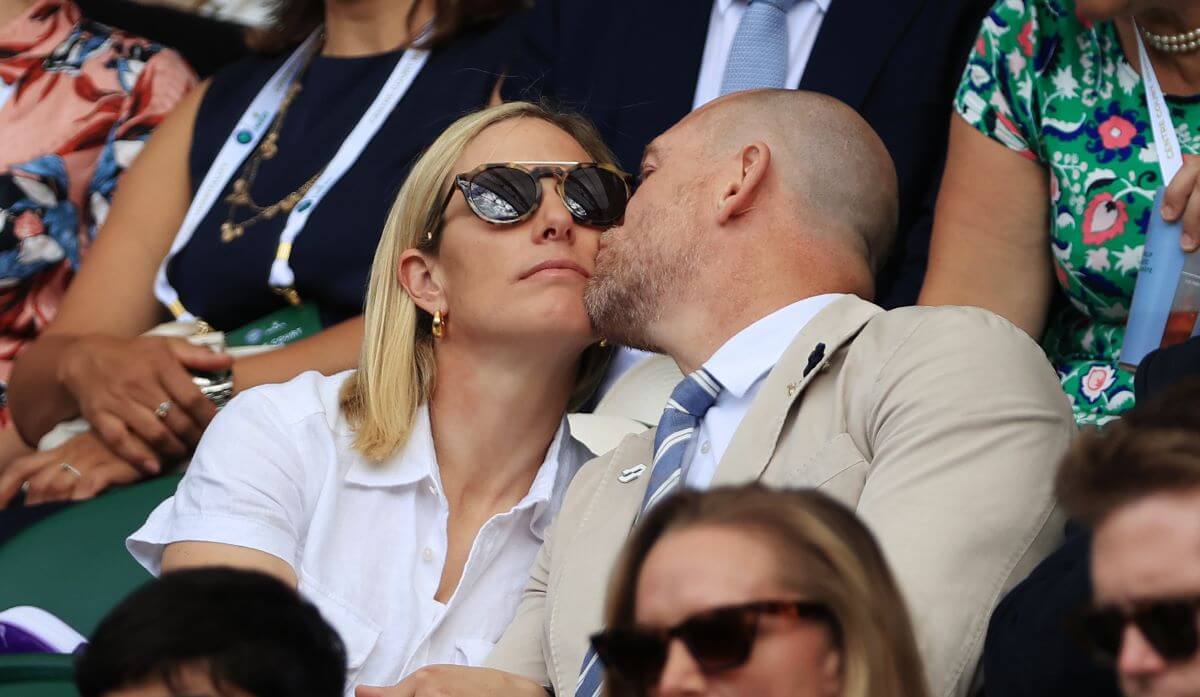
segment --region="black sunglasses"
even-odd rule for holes
[[[831,610],[824,603],[801,601],[764,601],[717,608],[691,616],[676,626],[665,629],[627,628],[612,628],[590,636],[591,644],[603,664],[610,673],[643,695],[658,683],[667,659],[669,643],[675,638],[681,640],[702,671],[708,675],[735,668],[745,663],[750,656],[757,634],[759,620],[763,615],[786,616],[819,620],[828,624],[840,644],[839,625]]]
[[[556,190],[563,203],[576,221],[590,226],[606,228],[616,224],[623,216],[632,191],[632,177],[614,166],[601,163],[552,162],[513,162],[484,164],[470,171],[457,175],[429,229],[430,240],[456,189],[461,191],[471,211],[479,218],[487,222],[500,225],[517,223],[529,217],[540,205],[542,198],[540,179],[549,176],[557,180]]]
[[[1154,600],[1137,604],[1131,612],[1110,606],[1089,609],[1078,613],[1071,623],[1074,635],[1104,661],[1114,662],[1119,654],[1125,629],[1130,622],[1134,624],[1150,646],[1166,661],[1179,661],[1191,658],[1200,646],[1200,635],[1197,624],[1200,611],[1200,598]]]

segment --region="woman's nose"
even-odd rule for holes
[[[1143,676],[1159,672],[1166,667],[1166,662],[1149,643],[1141,632],[1131,621],[1123,631],[1121,644],[1117,659],[1117,669],[1121,674],[1129,676]]]
[[[655,693],[656,697],[679,697],[687,695],[698,695],[703,693],[706,683],[701,669],[680,639],[672,639],[667,648],[667,658]]]
[[[542,201],[534,217],[534,229],[535,241],[569,241],[573,238],[575,222],[558,193],[555,179],[548,177],[542,181]]]

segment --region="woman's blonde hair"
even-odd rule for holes
[[[754,484],[745,486],[720,488],[704,492],[684,490],[653,509],[633,533],[622,555],[610,587],[606,617],[608,627],[629,627],[634,624],[636,589],[641,568],[652,547],[669,532],[701,526],[716,526],[737,529],[766,542],[774,551],[779,582],[805,600],[826,604],[838,624],[831,631],[841,653],[842,697],[928,697],[926,681],[905,603],[874,538],[852,511],[816,490],[774,490]],[[609,697],[642,697],[634,687],[625,684],[610,671],[605,680]]]
[[[570,134],[596,162],[612,164],[615,159],[594,127],[582,117],[556,112],[528,102],[515,102],[484,109],[461,118],[448,127],[415,163],[390,211],[373,261],[364,314],[365,327],[359,367],[342,388],[341,407],[355,434],[354,447],[367,458],[376,461],[386,459],[406,443],[419,407],[430,399],[435,381],[434,343],[430,315],[419,308],[398,281],[397,273],[402,253],[414,247],[436,257],[439,248],[442,205],[454,173],[452,168],[470,142],[488,127],[510,119],[529,118],[542,120]],[[600,382],[610,351],[594,346],[584,353],[571,405],[583,402]]]

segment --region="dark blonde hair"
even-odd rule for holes
[[[468,145],[486,128],[511,119],[528,118],[544,121],[571,135],[596,162],[613,164],[615,159],[594,127],[583,117],[557,112],[529,102],[513,102],[473,112],[452,123],[418,159],[395,200],[383,229],[373,262],[364,311],[364,334],[359,367],[342,388],[341,407],[355,433],[354,448],[371,460],[382,461],[406,444],[418,410],[432,395],[435,378],[434,344],[431,315],[419,308],[398,281],[397,272],[402,254],[413,247],[436,257],[442,235],[427,235],[440,215],[455,164]],[[595,345],[584,352],[570,406],[579,406],[601,382],[611,350]]]
[[[606,614],[607,627],[628,627],[634,625],[636,588],[642,565],[654,545],[670,532],[703,526],[732,528],[763,540],[775,550],[779,582],[809,600],[826,604],[837,622],[835,638],[840,637],[843,697],[927,697],[926,681],[904,600],[873,537],[852,511],[816,490],[774,490],[755,484],[700,492],[684,490],[653,509],[637,528],[626,545],[611,583]],[[611,672],[605,678],[609,697],[642,697]]]
[[[297,46],[324,21],[325,0],[274,0],[272,11],[273,22],[270,28],[250,32],[247,39],[252,49],[262,53],[276,53]],[[528,6],[528,0],[436,0],[432,32],[422,44],[423,48],[434,48],[444,44],[462,32],[478,26],[489,24]],[[415,30],[413,23],[418,4],[414,3],[408,14],[410,29]]]
[[[1154,399],[1141,404],[1118,420],[1081,434],[1063,459],[1057,475],[1056,490],[1060,501],[1072,517],[1090,526],[1097,525],[1118,508],[1150,495],[1200,488],[1200,379],[1193,378],[1177,384]]]

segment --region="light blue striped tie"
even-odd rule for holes
[[[684,455],[705,414],[714,403],[722,388],[719,382],[701,367],[686,377],[674,389],[657,427],[654,445],[654,456],[650,479],[638,517],[668,496],[685,479]],[[599,697],[603,687],[603,667],[594,650],[589,647],[584,659],[575,693],[576,697]]]
[[[730,48],[720,91],[721,95],[758,88],[782,88],[786,86],[788,67],[789,43],[787,20],[787,12],[800,0],[749,0],[749,6],[744,13]]]

